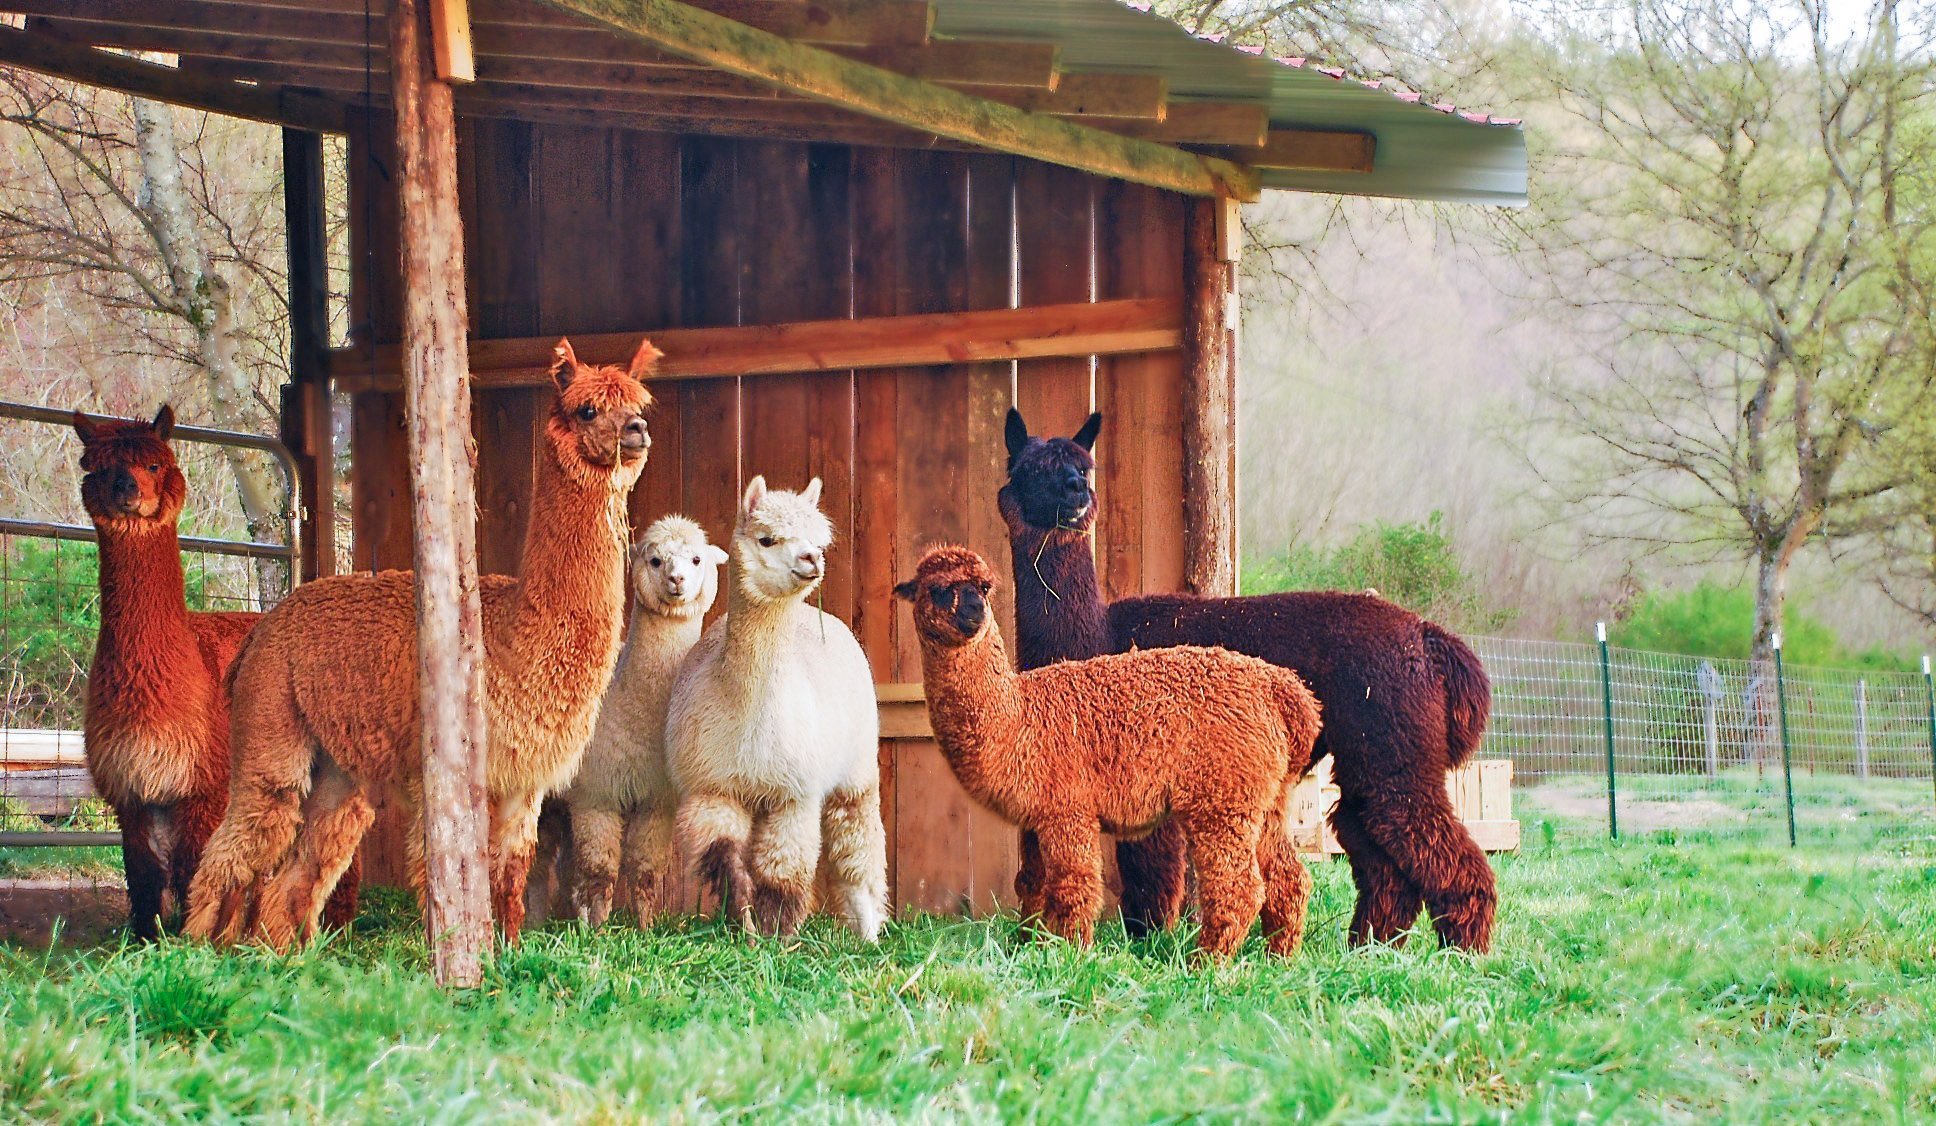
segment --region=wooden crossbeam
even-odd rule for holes
[[[805,124],[727,118],[711,115],[632,114],[572,107],[495,101],[484,91],[462,93],[457,100],[461,116],[466,117],[632,130],[658,133],[826,143],[895,148],[967,149],[971,146],[861,119],[849,124],[836,122]]]
[[[11,12],[116,28],[191,31],[199,28],[227,35],[246,35],[354,44],[362,43],[365,27],[359,3],[356,15],[309,9],[220,3],[215,0],[0,0],[0,8]],[[387,4],[372,0],[374,31],[379,53],[388,56],[385,36]]]
[[[318,131],[340,131],[344,125],[340,108],[327,100],[237,84],[228,80],[188,74],[173,68],[62,41],[46,35],[0,26],[0,62],[56,77],[117,90],[144,97],[231,116]]]
[[[931,39],[934,11],[924,0],[701,0],[698,4],[712,14],[792,40],[824,46],[869,47],[905,47],[926,45]],[[492,22],[516,26],[555,27],[578,26],[572,15],[535,4],[500,7]]]
[[[376,72],[387,76],[389,70],[387,52],[381,43],[368,52],[361,43],[286,39],[270,34],[235,34],[192,28],[170,28],[98,23],[50,17],[44,19],[45,26],[64,39],[100,46],[192,56],[323,67],[361,73],[369,62]]]
[[[1033,112],[1064,116],[1163,121],[1166,115],[1167,81],[1160,76],[1071,73],[1062,75],[1059,84],[1052,89],[1023,89],[977,84],[954,85],[959,91]]]
[[[693,60],[898,125],[1111,178],[1199,196],[1257,197],[1261,189],[1255,170],[1226,161],[1091,128],[979,98],[787,40],[673,0],[548,0]]]
[[[1241,159],[1255,166],[1289,170],[1367,173],[1373,172],[1376,140],[1371,133],[1357,132],[1302,130],[1272,130],[1262,147],[1254,149],[1232,149],[1233,159]]]
[[[579,358],[590,363],[624,363],[644,334],[666,353],[653,378],[665,380],[882,368],[1159,351],[1181,347],[1183,306],[1178,298],[1141,298],[972,312],[819,321],[748,327],[706,328],[572,336]],[[482,387],[542,386],[557,338],[551,337],[471,341],[472,384]],[[397,346],[380,346],[372,356],[351,348],[332,352],[330,370],[339,390],[395,389],[403,353]]]
[[[1197,102],[1173,102],[1161,121],[1128,121],[1108,123],[1105,127],[1128,136],[1163,142],[1214,145],[1263,147],[1269,135],[1269,112],[1267,106],[1259,103]]]

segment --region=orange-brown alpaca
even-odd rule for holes
[[[226,943],[253,936],[280,950],[313,934],[318,909],[369,825],[376,801],[387,788],[420,815],[420,727],[414,574],[393,571],[326,579],[307,585],[265,617],[238,660],[232,678],[236,772],[229,813],[215,834],[191,891],[186,934]],[[642,413],[651,400],[641,381],[660,352],[644,342],[627,370],[583,365],[561,340],[552,372],[557,391],[537,451],[522,578],[486,576],[480,582],[485,650],[491,893],[494,913],[508,941],[518,937],[541,797],[571,777],[585,746],[618,651],[624,610],[625,502],[645,463],[649,441]],[[410,833],[412,881],[422,891],[421,829]]]
[[[1055,933],[1086,946],[1102,906],[1101,830],[1133,838],[1173,818],[1186,830],[1198,876],[1202,950],[1218,958],[1235,952],[1261,909],[1270,951],[1288,956],[1301,938],[1309,879],[1285,835],[1283,818],[1288,792],[1305,770],[1319,729],[1319,705],[1295,674],[1257,659],[1210,648],[1182,647],[1099,657],[1018,674],[1012,670],[987,602],[995,574],[984,558],[964,547],[932,548],[895,594],[911,603],[922,649],[925,690],[934,732],[957,779],[978,802],[1038,836],[1044,868],[1042,923]]]
[[[168,443],[173,427],[173,410],[164,404],[151,424],[133,420],[91,419],[77,410],[72,423],[82,442],[82,501],[98,533],[101,625],[89,677],[84,721],[87,762],[97,792],[113,807],[121,828],[132,932],[144,940],[158,937],[165,892],[183,904],[199,858],[227,803],[230,761],[227,699],[220,682],[260,614],[188,612],[177,530],[187,486]],[[351,880],[330,911],[329,924],[346,926],[354,912],[355,882]]]

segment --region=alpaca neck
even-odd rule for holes
[[[1000,810],[1005,808],[1019,790],[1013,782],[1028,773],[1024,759],[1027,753],[1021,741],[1022,699],[1020,678],[1010,667],[1000,633],[991,625],[980,640],[952,648],[922,638],[924,688],[933,729],[945,757],[958,780],[972,795]]]
[[[1023,525],[1011,534],[1019,665],[1029,670],[1064,660],[1084,659],[1110,652],[1106,608],[1100,592],[1088,534],[1061,528],[1045,530]]]
[[[171,665],[177,650],[196,645],[188,624],[183,571],[176,528],[171,524],[140,527],[131,531],[101,527],[98,549],[101,608],[100,651],[126,661],[131,655],[154,657],[160,665]]]
[[[733,682],[744,685],[760,684],[771,678],[774,668],[783,657],[793,615],[804,599],[800,596],[771,600],[756,598],[745,590],[742,583],[734,580],[729,596],[726,640],[722,666]]]
[[[656,675],[677,664],[698,640],[703,630],[704,616],[700,611],[675,616],[661,613],[635,601],[628,625],[625,643],[614,678],[634,674]]]
[[[572,481],[547,448],[537,458],[533,503],[523,548],[517,610],[511,627],[516,634],[536,639],[540,652],[524,651],[526,659],[553,658],[582,665],[585,653],[615,655],[625,603],[624,566],[627,540],[623,490],[603,479],[589,484]]]

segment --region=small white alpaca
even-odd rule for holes
[[[701,526],[683,516],[665,516],[652,524],[631,551],[629,565],[634,598],[627,635],[577,776],[563,797],[569,809],[574,879],[573,902],[580,921],[600,926],[611,913],[616,890],[620,904],[634,908],[641,926],[649,923],[656,909],[660,877],[668,870],[676,799],[668,780],[665,749],[666,715],[675,676],[682,660],[700,638],[705,613],[711,608],[718,590],[718,566],[728,560],[725,552],[709,543]]]
[[[807,603],[822,580],[833,527],[817,506],[822,484],[816,477],[803,492],[769,491],[759,476],[746,489],[731,546],[733,566],[726,617],[708,628],[677,674],[667,720],[668,767],[681,799],[676,823],[683,853],[748,929],[770,934],[793,934],[809,909],[824,845],[833,902],[856,932],[871,942],[877,939],[887,906],[885,839],[879,800],[877,707],[870,668],[858,643],[844,623]]]

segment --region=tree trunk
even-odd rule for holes
[[[1193,201],[1186,222],[1185,276],[1186,302],[1184,323],[1183,486],[1186,588],[1205,598],[1238,594],[1238,552],[1235,405],[1236,401],[1238,309],[1237,298],[1238,266],[1233,248],[1235,217],[1220,218],[1219,209],[1236,207],[1233,201],[1211,199]]]
[[[481,612],[475,546],[475,474],[471,436],[463,243],[459,209],[452,90],[432,77],[422,9],[415,0],[393,0],[390,9],[391,64],[397,147],[404,302],[405,388],[413,498],[422,741],[426,924],[438,982],[459,987],[477,986],[491,935],[486,771],[487,735]]]
[[[164,264],[177,313],[192,326],[217,426],[250,432],[257,428],[249,405],[255,393],[254,383],[242,362],[237,298],[226,278],[211,267],[189,195],[183,183],[172,108],[165,104],[137,98],[133,100],[137,147],[143,172],[141,207]],[[224,448],[251,537],[259,542],[277,542],[287,533],[283,520],[285,485],[276,470],[246,450]],[[288,579],[283,563],[264,559],[258,572],[264,601],[271,603],[287,591]]]

